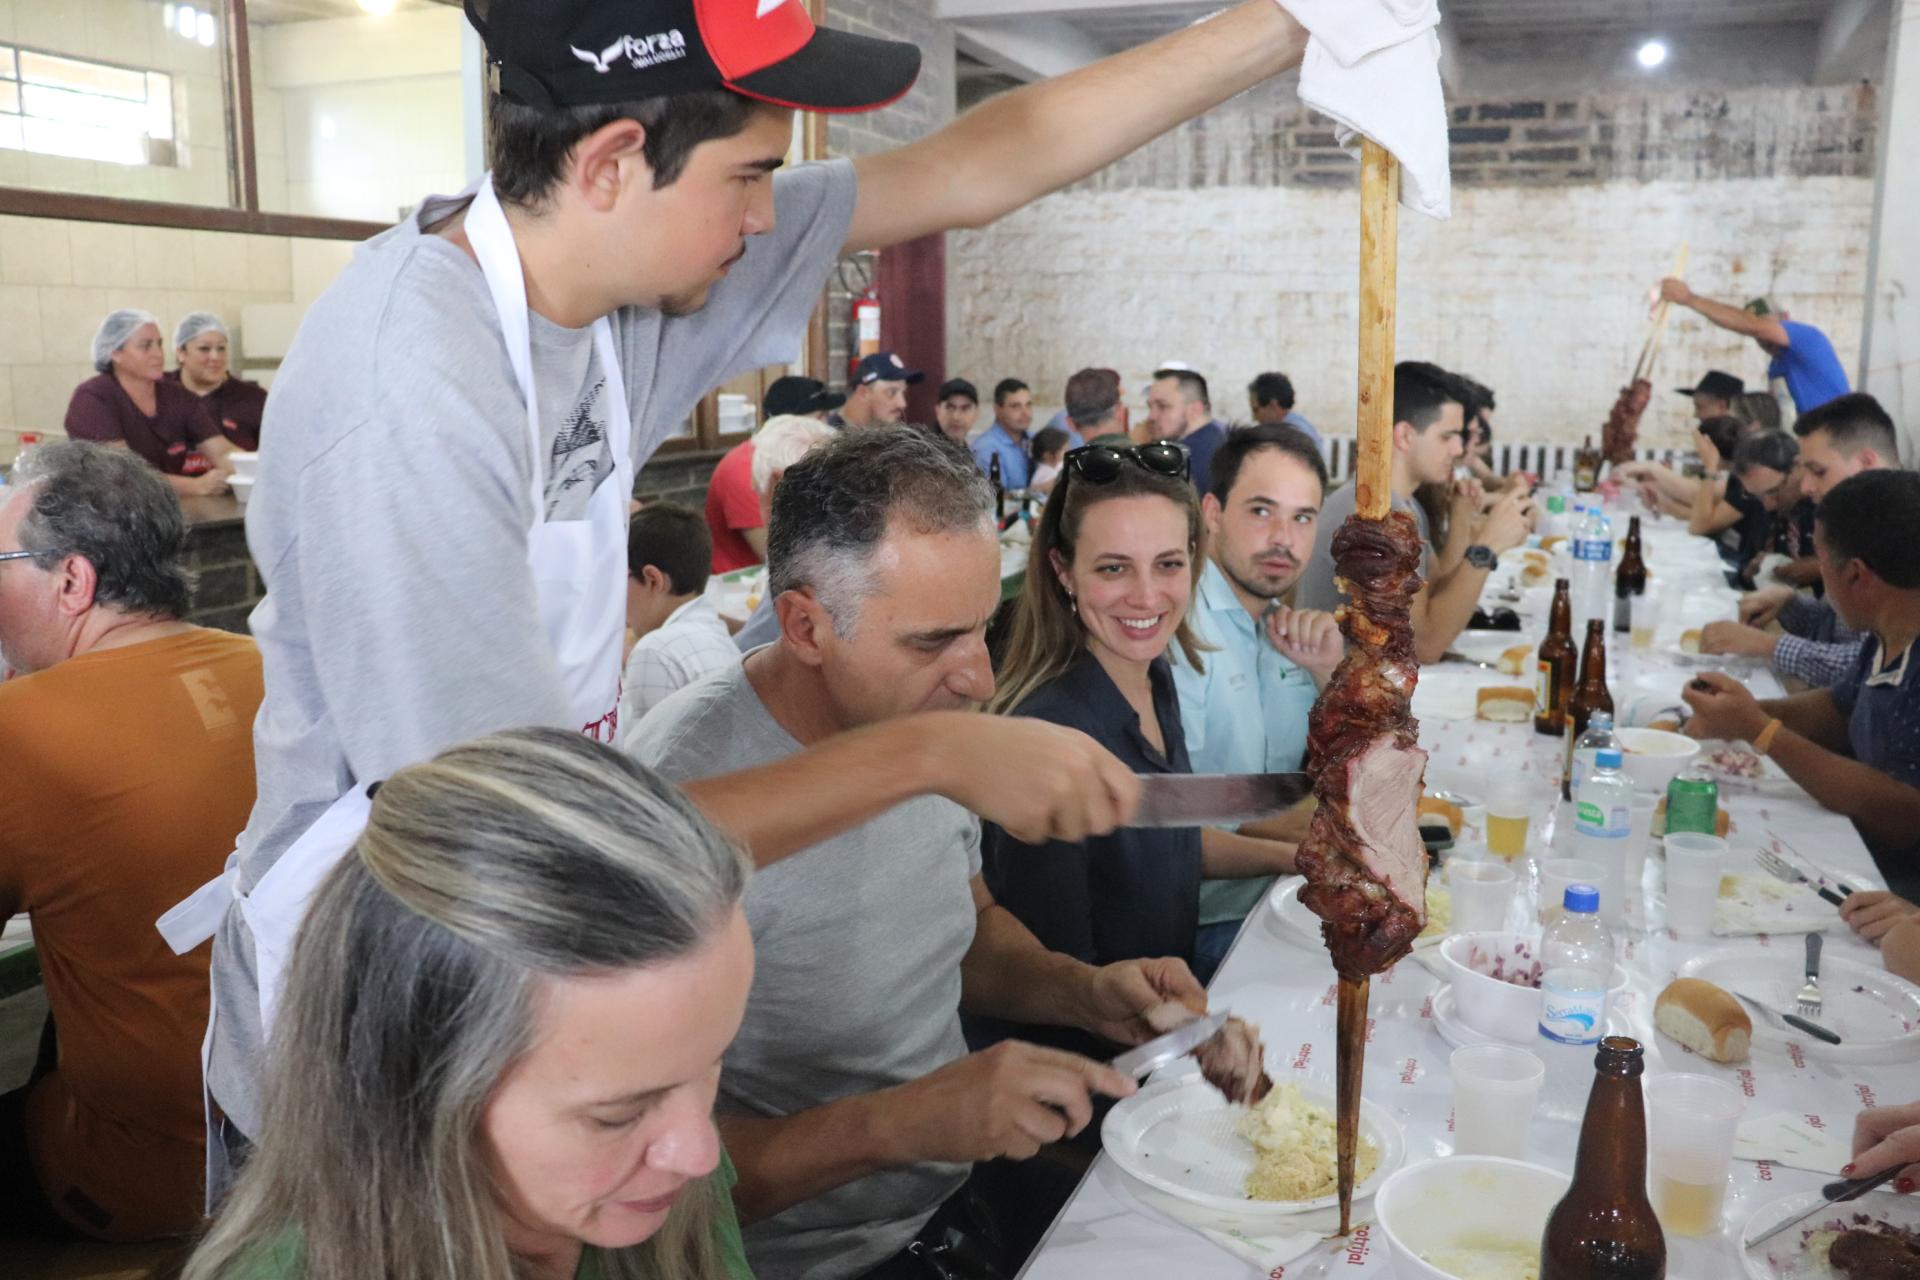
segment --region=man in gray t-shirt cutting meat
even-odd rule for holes
[[[263,655],[267,694],[255,728],[259,797],[229,875],[233,905],[217,923],[208,1085],[221,1117],[212,1194],[225,1183],[217,1157],[258,1131],[267,1008],[292,931],[260,884],[280,865],[301,866],[314,837],[367,785],[450,744],[513,725],[565,725],[612,736],[611,717],[581,710],[576,647],[549,619],[588,608],[564,579],[567,524],[591,525],[604,484],[642,464],[707,390],[740,372],[789,358],[838,255],[986,222],[1083,176],[1223,99],[1298,62],[1306,33],[1273,2],[1258,0],[1077,74],[1003,95],[922,141],[883,155],[778,170],[793,135],[793,108],[845,111],[879,107],[907,91],[919,64],[913,47],[816,29],[799,0],[467,0],[489,58],[491,179],[455,198],[429,200],[401,225],[370,241],[308,313],[276,380],[248,540],[268,590],[251,623]],[[1128,814],[1138,791],[1114,760],[1085,739],[1018,722],[954,714],[873,727],[746,775],[688,787],[708,812],[766,863],[920,794],[938,794],[1038,840],[1057,830],[1108,829]],[[206,896],[168,936],[178,946],[209,930]],[[1168,65],[1207,66],[1202,82],[1159,74]]]
[[[744,902],[756,949],[756,973],[744,1021],[723,1062],[717,1110],[721,1134],[740,1174],[736,1192],[751,1266],[762,1280],[832,1280],[863,1275],[898,1255],[961,1187],[973,1162],[1002,1161],[980,1187],[1013,1251],[1022,1256],[1051,1215],[1038,1169],[1009,1166],[1088,1123],[1094,1094],[1130,1094],[1134,1084],[1095,1060],[1014,1040],[967,1055],[959,1011],[1026,1024],[1071,1026],[1130,1043],[1146,1036],[1145,1010],[1170,999],[1204,1008],[1205,996],[1181,959],[1136,960],[1098,968],[1048,950],[1010,913],[996,906],[981,876],[978,820],[950,800],[933,795],[910,801],[755,875]],[[854,427],[789,468],[774,494],[768,546],[768,590],[780,622],[779,638],[738,665],[672,694],[631,730],[626,746],[669,777],[690,779],[778,762],[841,730],[982,702],[994,689],[984,632],[999,603],[999,554],[988,484],[965,449],[927,433]]]

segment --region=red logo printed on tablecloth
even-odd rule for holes
[[[1792,1065],[1797,1069],[1806,1070],[1806,1058],[1802,1048],[1797,1042],[1789,1042],[1787,1046],[1787,1054]]]
[[[1741,1068],[1736,1071],[1736,1076],[1743,1095],[1749,1098],[1757,1097],[1757,1092],[1753,1072],[1749,1069]]]
[[[1431,995],[1423,1001],[1419,1014],[1420,1018],[1424,1020],[1432,1020],[1433,1016],[1433,1003]]]
[[[1365,1042],[1369,1044],[1373,1042],[1377,1025],[1376,1020],[1370,1017],[1367,1022],[1365,1037]]]
[[[1762,1160],[1756,1162],[1756,1172],[1758,1179],[1763,1182],[1770,1182],[1773,1177],[1773,1166],[1771,1161]]]
[[[1449,1133],[1455,1132],[1455,1112],[1450,1108],[1448,1115],[1446,1128]]]
[[[1369,1240],[1370,1224],[1362,1224],[1354,1229],[1347,1250],[1347,1265],[1362,1265],[1370,1252]]]
[[[1871,1086],[1863,1083],[1857,1083],[1854,1088],[1864,1107],[1872,1108],[1878,1105],[1876,1096]]]
[[[1292,1062],[1292,1069],[1297,1071],[1304,1070],[1307,1066],[1312,1054],[1312,1044],[1308,1042],[1301,1045],[1299,1050]]]
[[[1321,1007],[1331,1007],[1336,1003],[1337,984],[1333,984],[1328,986],[1320,1001]]]
[[[1803,1118],[1806,1120],[1810,1128],[1817,1130],[1824,1130],[1826,1127],[1822,1119],[1818,1114],[1810,1113],[1805,1113]]]
[[[1420,1076],[1419,1064],[1416,1058],[1408,1057],[1403,1065],[1400,1075],[1400,1082],[1404,1084],[1413,1084]]]

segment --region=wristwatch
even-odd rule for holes
[[[1498,556],[1485,544],[1475,544],[1467,547],[1464,558],[1466,563],[1475,569],[1492,570],[1498,566]]]

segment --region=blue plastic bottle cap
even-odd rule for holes
[[[1623,767],[1623,755],[1619,749],[1604,748],[1597,751],[1596,756],[1596,767],[1618,769]]]
[[[1599,906],[1599,889],[1593,885],[1574,884],[1567,887],[1564,893],[1563,904],[1566,911],[1578,913],[1597,913]]]

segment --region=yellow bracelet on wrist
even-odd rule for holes
[[[1756,753],[1763,756],[1768,755],[1770,747],[1775,737],[1782,726],[1782,722],[1778,717],[1770,718],[1763,729],[1756,735],[1751,744]]]

